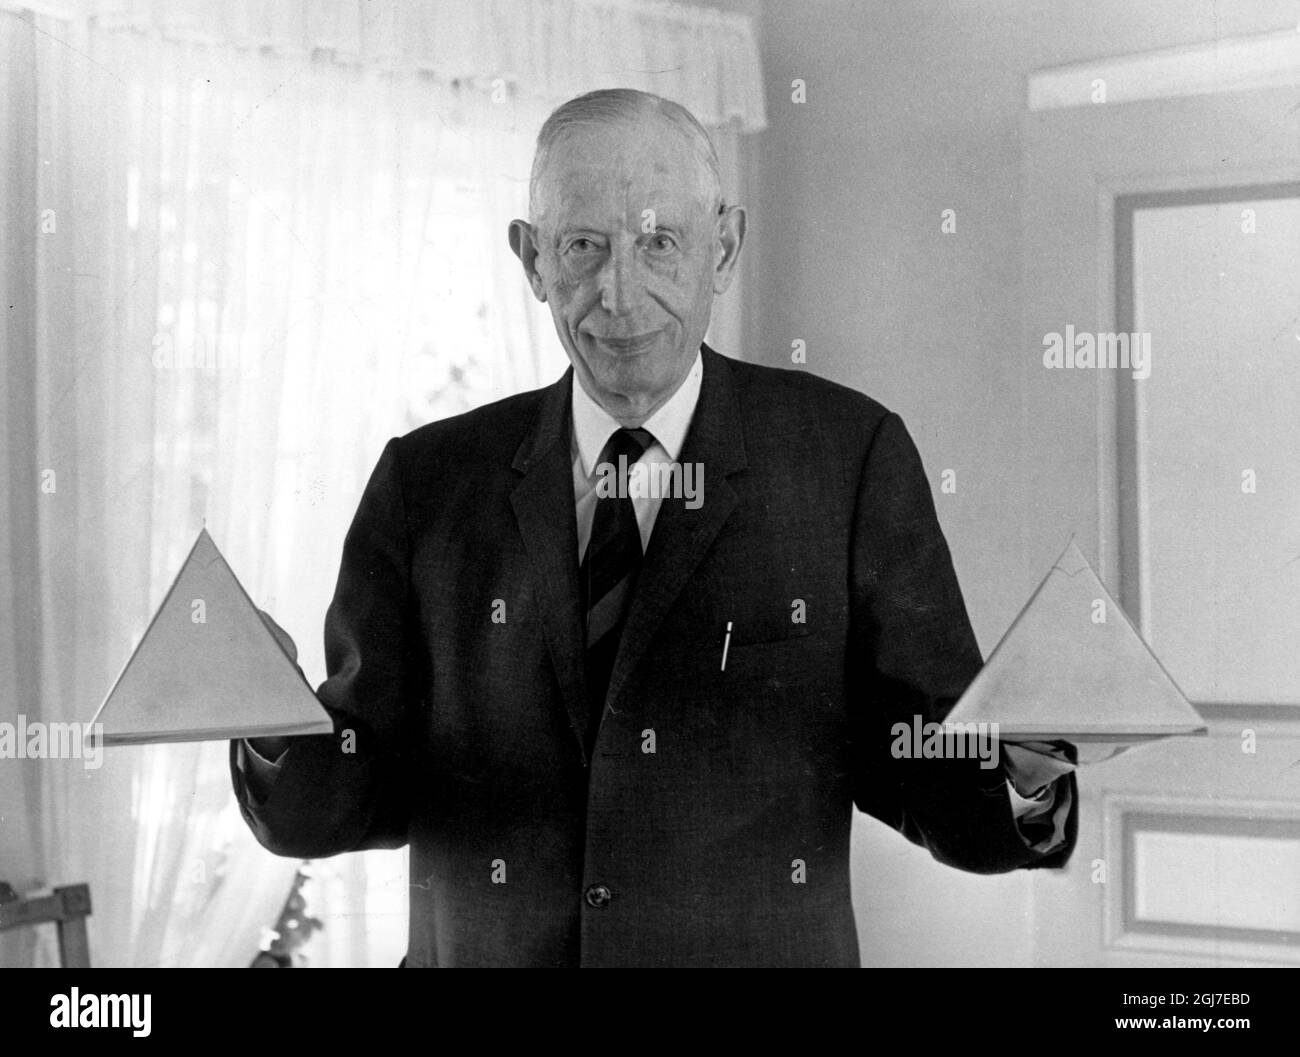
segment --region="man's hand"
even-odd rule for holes
[[[248,739],[248,743],[257,754],[270,762],[276,762],[289,746],[292,739],[281,736],[269,736],[260,738]],[[297,662],[297,653],[296,646],[290,635],[285,631],[265,612],[259,610],[259,614],[267,627],[276,638],[279,644],[293,662]]]
[[[1077,749],[1067,741],[1042,742],[1038,741],[1016,742],[1003,741],[1002,746],[1006,754],[1006,768],[1013,785],[1021,796],[1031,798],[1043,788],[1063,775],[1075,770],[1077,766]]]

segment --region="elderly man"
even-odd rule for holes
[[[317,694],[336,721],[336,735],[232,745],[232,776],[247,821],[266,848],[304,858],[410,843],[410,966],[858,965],[850,894],[849,839],[854,804],[958,868],[981,872],[1063,864],[1073,845],[1073,777],[1019,761],[900,753],[893,727],[940,721],[982,665],[918,455],[899,418],[865,396],[810,375],[734,362],[703,345],[713,298],[729,286],[745,237],[744,211],[721,200],[716,154],[703,128],[681,106],[642,92],[609,89],[572,100],[552,113],[538,137],[528,221],[511,222],[508,236],[534,294],[548,305],[572,367],[556,384],[415,430],[384,448],[348,535],[325,633],[329,675]]]

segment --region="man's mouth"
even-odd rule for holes
[[[655,330],[644,334],[620,337],[589,335],[590,339],[604,348],[618,354],[633,354],[648,350],[655,342],[661,334],[661,330]]]

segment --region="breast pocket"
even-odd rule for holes
[[[759,646],[774,645],[807,636],[810,632],[807,622],[796,618],[802,615],[799,609],[782,605],[781,600],[774,600],[764,605],[748,606],[731,620],[730,641],[733,648],[741,649]]]
[[[715,633],[721,646],[724,637],[729,638],[731,648],[745,648],[807,637],[812,631],[809,621],[810,601],[783,577],[756,570],[748,573],[722,578],[714,576],[704,578],[697,586],[695,597],[696,618],[701,626]]]
[[[778,591],[756,591],[749,588],[741,590],[716,590],[710,596],[707,615],[701,623],[709,630],[705,636],[709,647],[700,658],[706,661],[707,671],[701,673],[709,683],[732,685],[742,682],[755,682],[774,689],[802,681],[809,660],[810,628],[804,617],[807,610],[805,604],[794,605]]]

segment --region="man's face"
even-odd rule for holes
[[[555,145],[538,194],[534,224],[512,223],[511,242],[539,299],[549,303],[557,332],[584,389],[622,424],[639,425],[675,392],[689,371],[708,325],[713,295],[727,287],[743,233],[743,214],[737,208],[714,213],[698,162],[684,138],[662,119],[649,118],[635,125],[584,126],[569,130]]]

